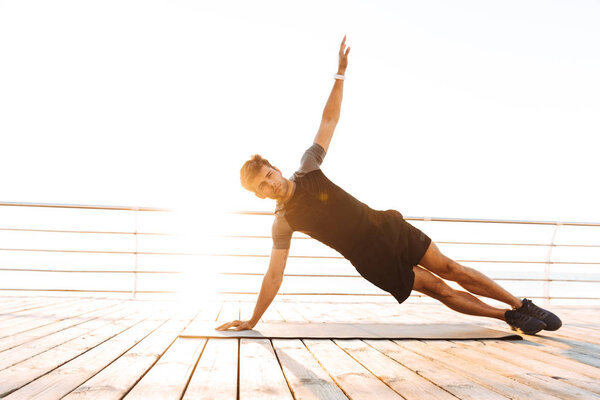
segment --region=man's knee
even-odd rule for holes
[[[445,279],[455,281],[459,279],[463,279],[465,276],[465,267],[441,253],[437,246],[434,242],[432,242],[425,255],[420,262],[420,265],[439,276]]]
[[[437,278],[428,282],[425,288],[424,293],[433,298],[440,300],[453,296],[454,291],[451,287],[446,284],[442,279]]]
[[[445,266],[440,276],[446,279],[458,282],[463,281],[469,278],[469,273],[468,268],[451,259],[447,258]]]

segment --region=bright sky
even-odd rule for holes
[[[600,4],[596,1],[299,1],[18,1],[0,0],[0,68],[1,200],[6,201],[166,206],[186,210],[196,207],[223,210],[273,210],[274,202],[258,200],[239,186],[239,167],[253,153],[263,153],[289,177],[294,171],[304,150],[312,143],[337,67],[337,50],[344,33],[351,48],[341,118],[322,169],[328,177],[361,200],[378,209],[395,208],[410,216],[600,221],[598,136],[600,132]]]

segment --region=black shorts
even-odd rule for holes
[[[427,235],[404,219],[401,213],[395,210],[382,211],[385,220],[378,233],[365,238],[365,245],[362,249],[361,256],[355,260],[351,260],[359,273],[373,284],[393,295],[399,303],[405,301],[411,293],[415,279],[413,267],[418,264],[430,245],[431,240]]]
[[[408,242],[407,249],[407,259],[408,263],[411,267],[417,265],[424,255],[429,247],[431,240],[426,234],[405,220],[402,219]]]

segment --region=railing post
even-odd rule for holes
[[[544,298],[544,302],[545,306],[549,306],[551,297],[550,296],[550,274],[552,251],[555,246],[555,240],[558,228],[559,228],[560,224],[558,221],[555,226],[555,227],[549,247],[544,272],[543,294]]]
[[[134,299],[136,298],[137,286],[137,281],[138,259],[138,209],[134,209],[134,222],[135,220],[134,227],[135,249],[134,255],[135,259],[134,270],[132,297]]]

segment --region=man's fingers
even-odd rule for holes
[[[234,329],[236,331],[244,330],[247,330],[252,329],[247,325],[249,324],[241,324]]]
[[[348,47],[345,53],[345,57],[346,56],[349,54],[350,48],[351,47]]]
[[[216,328],[216,330],[226,330],[231,327],[237,326],[241,323],[240,322],[239,320],[234,320],[236,321],[229,322],[222,325]]]
[[[221,331],[221,330],[225,330],[229,328],[230,327],[230,323],[226,323],[214,329]]]

